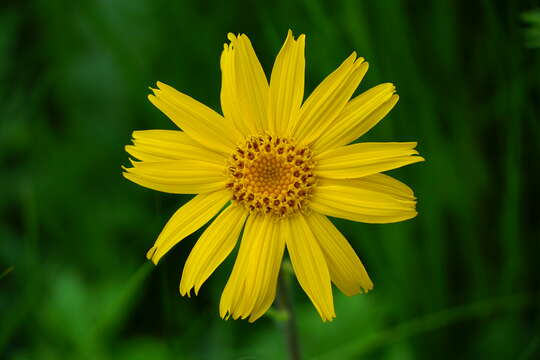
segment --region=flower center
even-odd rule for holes
[[[315,180],[313,173],[314,162],[309,148],[296,146],[295,142],[290,139],[266,135],[251,137],[238,147],[231,156],[229,163],[229,173],[227,186],[232,192],[232,200],[246,207],[249,211],[285,216],[300,211],[305,208],[312,193]]]

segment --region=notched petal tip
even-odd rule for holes
[[[164,83],[160,81],[157,81],[156,84],[158,88],[159,89],[154,89],[157,91],[162,91],[171,90],[176,92],[177,90],[172,87],[171,86]]]
[[[397,90],[395,84],[389,82],[387,83],[382,83],[378,85],[379,87],[384,89],[385,90],[389,91],[393,94],[395,94]]]
[[[287,35],[286,42],[287,42],[290,40],[296,43],[299,43],[304,44],[305,42],[305,38],[306,38],[305,34],[301,34],[295,37],[291,30],[290,29]]]
[[[184,283],[183,285],[182,281],[179,287],[179,291],[182,297],[183,296],[188,296],[186,297],[191,298],[191,292],[192,288],[185,288]],[[194,294],[197,295],[197,293]]]
[[[365,61],[363,61],[363,59],[364,58],[359,58],[362,59],[362,62],[360,63],[359,64],[359,68],[363,69],[361,70],[367,72],[369,68],[369,62]]]
[[[152,92],[153,93],[148,95],[150,96],[151,95],[159,96],[162,90],[163,91],[162,87],[163,88],[165,84],[164,84],[159,81],[157,81],[155,87],[149,86],[149,88]]]
[[[368,62],[366,61],[364,57],[357,57],[355,61],[355,65],[358,66],[363,65],[368,66]]]
[[[151,88],[150,89],[155,93],[153,94],[149,94],[148,93],[147,98],[154,106],[158,106],[156,105],[157,97],[155,96],[156,90]]]
[[[142,161],[137,161],[137,160],[130,157],[129,156],[128,160],[131,164],[134,169],[135,166],[136,168],[137,164],[140,164],[141,162]],[[133,168],[127,168],[129,169],[126,169],[126,171],[128,171]]]
[[[320,316],[323,323],[332,322],[336,316],[335,311],[333,310],[330,311],[332,312],[324,312],[326,313],[321,312],[318,308],[319,317]]]
[[[148,250],[146,254],[146,258],[149,260],[150,260],[156,265],[157,265],[157,261],[158,260],[154,261],[154,255],[156,252],[158,247],[154,246]]]
[[[367,277],[366,282],[365,284],[362,284],[360,288],[358,293],[363,294],[365,294],[372,290],[374,286],[373,283],[369,277]]]

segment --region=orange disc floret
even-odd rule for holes
[[[239,145],[232,155],[229,162],[229,173],[227,186],[232,192],[232,200],[244,206],[251,212],[257,212],[285,216],[292,214],[305,209],[313,190],[315,179],[313,172],[314,163],[312,159],[312,153],[308,147],[300,147],[291,139],[266,135],[251,137],[243,143]]]

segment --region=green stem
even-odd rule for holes
[[[300,348],[299,348],[297,327],[295,314],[292,303],[290,293],[290,271],[283,266],[280,272],[278,290],[278,308],[286,315],[284,320],[281,325],[285,339],[290,360],[300,360]]]

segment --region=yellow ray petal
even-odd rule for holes
[[[244,136],[260,134],[268,129],[268,119],[267,114],[269,85],[267,79],[248,37],[244,34],[237,36],[229,34],[230,45],[225,44],[221,59],[222,81],[221,101],[225,116],[232,119],[236,127]]]
[[[189,136],[205,147],[212,150],[228,154],[234,148],[239,135],[232,123],[201,103],[165,84],[158,82],[157,85],[159,89],[152,89],[154,95],[148,95],[149,100]]]
[[[205,224],[221,210],[230,199],[230,193],[227,189],[206,194],[200,194],[196,196],[177,210],[167,223],[152,248],[147,252],[146,256],[156,264],[173,246],[197,230]]]
[[[394,95],[395,89],[394,84],[386,83],[374,87],[368,90],[351,100],[332,124],[327,129],[322,136],[317,139],[313,145],[314,151],[319,152],[332,148],[348,144],[355,140],[367,132],[381,120],[395,105],[400,97]]]
[[[373,284],[370,279],[362,263],[349,243],[341,233],[332,223],[327,217],[316,212],[311,212],[306,218],[310,227],[315,235],[324,254],[327,263],[331,278],[334,283],[345,295],[350,296],[363,292],[367,292],[373,288]]]
[[[222,82],[220,96],[222,110],[225,117],[226,118],[233,122],[234,125],[238,132],[244,136],[257,133],[257,129],[255,123],[244,117],[239,103],[239,99],[237,93],[237,87],[235,65],[235,57],[236,55],[233,46],[228,44],[224,44],[224,49],[221,55],[220,65],[222,74]]]
[[[301,286],[308,296],[324,321],[331,321],[335,316],[330,277],[327,264],[323,253],[313,233],[303,215],[299,215],[283,219],[283,234],[285,238],[287,248],[295,274]]]
[[[192,287],[197,295],[201,286],[230,253],[235,245],[242,229],[248,213],[242,206],[229,206],[216,218],[204,232],[198,240],[192,250],[185,264],[180,285],[180,292],[183,296],[187,294],[189,297]]]
[[[124,168],[124,177],[140,185],[151,189],[170,193],[185,194],[192,194],[209,192],[225,188],[225,166],[204,161],[194,160],[171,160],[167,161],[139,162],[132,161],[133,168]]]
[[[416,200],[413,191],[409,186],[398,180],[390,176],[379,173],[368,176],[352,180],[350,183],[357,187],[361,187],[368,190],[383,192],[401,199],[408,200]],[[336,183],[340,184],[342,180],[332,180],[326,179],[322,180],[323,184],[329,184]]]
[[[253,321],[264,313],[271,304],[275,295],[278,275],[284,249],[284,242],[283,238],[275,235],[277,223],[272,217],[264,215],[251,215],[247,221],[239,252],[232,272],[223,292],[220,303],[220,314],[223,319],[231,316],[235,319],[240,318],[244,319],[249,317],[249,321]]]
[[[359,143],[328,150],[315,156],[315,161],[317,161],[316,174],[321,177],[338,179],[357,178],[397,168],[417,162],[424,161],[424,158],[415,155],[419,154],[414,148],[418,144],[415,142],[405,142],[399,143],[383,142],[381,143]]]
[[[290,123],[291,129],[296,122],[303,98],[304,90],[305,62],[304,52],[305,44],[305,35],[301,35],[295,40],[290,29],[287,34],[287,38],[275,61],[270,82],[269,105],[269,127],[270,133],[281,136],[290,136],[287,132]]]
[[[170,130],[144,130],[142,131],[134,131],[132,135],[134,145],[130,145],[126,146],[126,150],[129,154],[142,161],[159,161],[189,159],[215,163],[216,164],[226,164],[227,156],[222,153],[211,151],[201,145],[193,140],[182,131]]]
[[[376,174],[357,179],[340,180],[332,179],[321,179],[310,202],[310,206],[313,210],[325,215],[356,221],[370,223],[388,223],[402,221],[415,217],[417,213],[415,209],[416,201],[410,190],[407,186],[388,176],[381,174]]]
[[[298,119],[293,132],[293,137],[303,144],[309,145],[319,138],[341,112],[359,84],[368,69],[368,64],[361,58],[356,59],[356,55],[354,52],[350,57],[345,60],[340,67],[327,77],[313,92],[302,106]]]
[[[274,227],[271,241],[272,249],[275,254],[269,258],[268,273],[271,277],[262,290],[260,295],[249,318],[249,322],[253,322],[263,315],[271,306],[275,299],[277,286],[285,245],[285,239],[282,235],[282,222],[278,221],[273,224]]]

